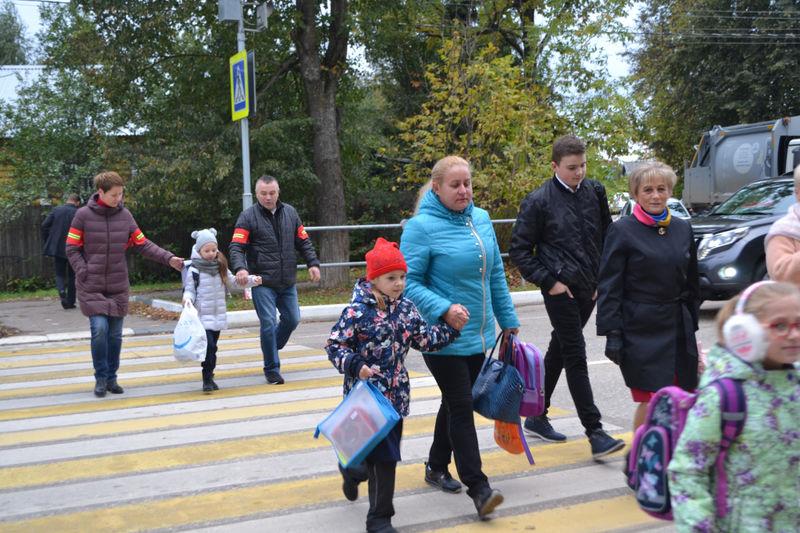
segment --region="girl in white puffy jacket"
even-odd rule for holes
[[[191,252],[191,261],[185,261],[182,273],[183,289],[183,302],[191,301],[196,309],[206,331],[207,343],[206,355],[202,365],[203,391],[208,393],[219,388],[213,379],[216,362],[217,343],[221,329],[227,328],[227,316],[226,289],[242,291],[246,288],[261,284],[261,277],[250,275],[246,286],[237,285],[235,276],[229,271],[227,258],[218,249],[215,228],[210,228],[192,232],[191,236],[196,240]]]

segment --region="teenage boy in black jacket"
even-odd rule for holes
[[[583,328],[592,314],[597,296],[597,277],[606,230],[611,221],[605,189],[601,183],[586,178],[586,149],[582,141],[573,135],[559,137],[553,144],[551,164],[555,176],[523,199],[512,236],[510,257],[526,280],[540,287],[553,330],[545,358],[545,410],[542,416],[527,418],[523,427],[530,433],[548,442],[565,442],[566,436],[554,430],[547,416],[551,396],[563,369],[566,373],[568,386],[579,417],[590,443],[593,457],[598,458],[624,448],[624,442],[609,436],[602,428],[600,413],[594,402],[588,371]]]

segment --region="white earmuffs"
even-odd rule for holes
[[[744,308],[748,299],[754,291],[760,287],[773,281],[765,280],[753,284],[746,288],[738,300],[734,314],[725,323],[723,327],[723,336],[728,349],[743,360],[749,363],[759,363],[763,361],[768,346],[767,333],[754,315],[744,312]]]

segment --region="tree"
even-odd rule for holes
[[[299,61],[300,74],[305,90],[308,111],[312,121],[312,149],[314,170],[319,180],[316,190],[316,197],[325,201],[317,201],[316,218],[321,225],[344,225],[347,221],[342,170],[342,162],[339,144],[339,124],[336,99],[339,80],[346,65],[349,29],[347,23],[347,0],[331,0],[328,4],[329,13],[323,18],[320,12],[320,3],[315,0],[296,0],[298,22],[292,33]],[[329,231],[320,241],[320,255],[323,263],[347,261],[349,253],[349,235],[347,231]],[[341,286],[349,281],[349,268],[327,268],[322,270],[322,287]],[[328,39],[323,48],[321,33]]]
[[[658,157],[677,168],[692,155],[692,147],[697,141],[701,132],[714,126],[763,121],[800,113],[800,94],[796,82],[800,61],[800,39],[796,34],[800,6],[793,0],[747,0],[734,2],[729,0],[674,0],[667,2],[651,0],[646,3],[639,17],[639,47],[631,55],[634,66],[633,80],[636,92],[642,96],[646,138]]]
[[[32,86],[20,89],[15,106],[0,106],[0,136],[8,139],[0,161],[11,169],[9,180],[0,182],[0,223],[12,220],[18,216],[22,207],[43,199],[64,199],[71,193],[79,193],[84,199],[93,191],[92,178],[102,166],[115,140],[109,119],[108,108],[98,91],[86,83],[78,73],[69,70],[57,71],[46,69]]]
[[[80,0],[58,11],[50,10],[51,31],[45,42],[47,54],[55,64],[79,70],[100,90],[114,111],[116,124],[136,128],[140,141],[123,155],[137,171],[128,183],[132,196],[160,222],[155,227],[195,226],[212,204],[219,217],[235,219],[242,180],[238,128],[229,118],[228,58],[236,50],[234,28],[217,20],[216,4],[201,0],[188,0],[180,4],[164,0],[142,2]],[[280,2],[266,32],[250,36],[248,46],[264,61],[257,70],[258,109],[251,124],[252,179],[268,173],[278,177],[283,197],[298,205],[301,216],[326,225],[346,224],[336,98],[339,80],[345,70],[348,34],[346,0],[337,0],[323,13],[319,1]],[[323,234],[318,242],[323,263],[347,260],[347,234]],[[334,272],[323,269],[323,284],[337,284]],[[252,7],[247,7],[246,20],[252,19]],[[85,57],[92,57],[92,65],[86,65]]]
[[[429,98],[416,115],[400,123],[402,138],[409,143],[401,155],[414,162],[403,167],[409,179],[419,181],[428,177],[427,169],[437,159],[448,153],[463,155],[473,163],[477,202],[492,209],[500,216],[514,214],[523,195],[539,185],[549,174],[548,166],[551,143],[558,135],[570,132],[582,137],[588,144],[592,176],[605,178],[613,174],[608,159],[628,152],[637,132],[634,107],[619,85],[608,80],[603,55],[597,44],[597,37],[615,32],[619,26],[617,19],[627,4],[624,0],[600,2],[590,1],[565,2],[554,1],[456,2],[444,6],[439,23],[443,37],[441,60],[428,68],[425,81],[430,90]]]
[[[13,4],[10,0],[4,0],[0,6],[0,66],[9,65],[20,65],[26,63],[27,49],[29,45],[25,36],[25,29],[24,25],[19,18],[16,10]]]

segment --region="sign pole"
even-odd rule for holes
[[[242,205],[244,210],[252,206],[252,200],[250,176],[249,130],[249,126],[248,117],[240,118],[241,130],[242,161],[243,167],[243,186]],[[240,18],[238,22],[237,44],[238,52],[245,51],[245,35],[243,18]]]

